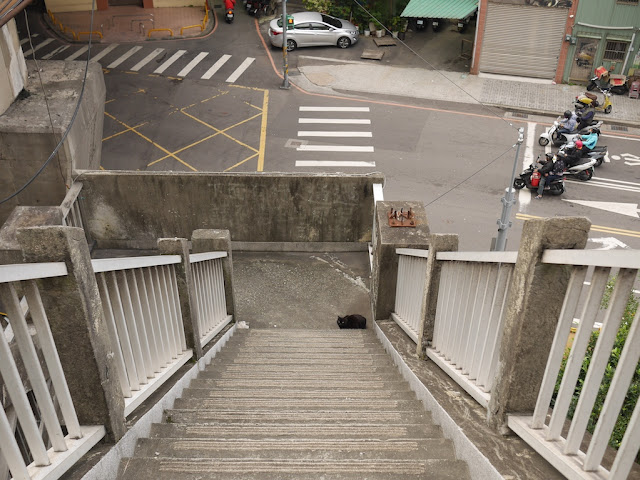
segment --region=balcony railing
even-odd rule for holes
[[[0,371],[5,388],[9,395],[10,405],[3,405],[0,415],[0,473],[8,467],[14,479],[25,479],[58,477],[67,470],[105,435],[105,426],[81,426],[72,400],[37,284],[37,279],[67,276],[66,263],[0,265],[0,299],[6,311],[9,324],[5,332],[0,328]],[[32,408],[22,379],[17,366],[18,361],[24,366],[46,433],[45,437]],[[44,360],[53,392],[49,389],[47,379],[33,342],[31,328],[35,328],[35,335]],[[16,419],[26,440],[26,452],[22,452],[16,438]],[[17,291],[24,292],[32,324],[28,324]],[[17,343],[19,357],[15,358],[9,341]],[[59,407],[61,421],[55,408],[56,403]],[[25,458],[34,458],[28,466]]]
[[[125,415],[129,415],[134,410],[174,373],[192,357],[192,351],[186,345],[174,265],[182,261],[179,255],[164,255],[161,256],[106,259],[93,260],[92,264],[100,292],[106,322],[114,353],[118,376],[125,400]]]

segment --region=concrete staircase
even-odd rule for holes
[[[123,459],[118,476],[121,480],[217,479],[269,480],[342,479],[448,479],[463,480],[471,478],[467,464],[456,459],[453,444],[446,439],[399,373],[371,330],[319,330],[299,329],[243,330],[239,329],[219,354],[166,413],[164,424],[153,424],[150,438],[139,440],[133,458]]]

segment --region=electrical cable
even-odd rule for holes
[[[484,108],[497,118],[506,123],[511,127],[517,130],[516,126],[509,122],[501,116],[496,114],[488,105],[486,105],[476,98],[474,96],[445,75],[431,64],[423,57],[404,42],[398,38],[397,40],[405,47],[415,55],[433,70],[444,78],[460,90],[465,94]],[[351,0],[379,25],[384,25],[379,20],[362,5],[360,4],[358,0]],[[383,26],[386,31],[391,34],[387,27]]]
[[[92,35],[91,33],[89,36],[87,60],[86,61],[82,85],[77,103],[69,125],[55,148],[48,158],[33,176],[20,188],[15,192],[0,201],[0,204],[5,203],[18,195],[23,191],[37,178],[56,155],[66,139],[75,121],[83,98],[91,55]],[[92,5],[90,25],[90,32],[93,32],[93,28],[95,5],[95,0],[92,0]]]

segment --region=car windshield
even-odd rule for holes
[[[337,28],[342,28],[342,22],[336,18],[323,14],[322,15],[322,21]]]

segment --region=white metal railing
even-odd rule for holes
[[[517,252],[438,252],[436,259],[443,262],[440,280],[432,346],[426,350],[427,356],[435,362],[483,406],[487,408],[499,357],[505,308],[510,280],[517,257]]]
[[[376,221],[377,223],[377,209],[376,204],[380,201],[384,201],[383,184],[379,184],[375,183],[377,184],[373,184],[373,196],[374,200],[373,211],[372,238],[371,243],[368,248],[369,252],[370,267],[373,271],[373,245],[377,244],[376,243],[377,229]]]
[[[397,248],[396,252],[399,257],[394,311],[391,316],[395,321],[413,341],[417,343],[425,314],[424,308],[425,302],[424,298],[428,256],[428,250]]]
[[[195,308],[200,334],[200,342],[203,347],[232,320],[232,316],[227,314],[223,268],[223,259],[227,256],[227,252],[207,252],[209,253],[190,254],[189,259],[191,267],[196,303]]]
[[[594,431],[585,453],[580,448],[621,322],[622,316],[640,266],[640,256],[637,251],[619,250],[614,251],[584,250],[549,250],[544,252],[541,262],[549,264],[574,265],[559,319],[534,413],[530,416],[509,416],[508,425],[569,479],[606,478],[612,480],[627,479],[640,445],[640,402],[636,404],[619,449],[609,471],[600,465],[640,358],[640,308],[636,313],[618,362]],[[583,384],[578,402],[566,437],[562,437],[563,431],[589,341],[612,268],[618,269],[617,278]],[[580,320],[565,367],[551,416],[547,422],[548,414],[573,321],[577,316]],[[588,288],[582,288],[589,266],[595,270]]]
[[[0,410],[0,464],[0,472],[7,467],[14,479],[58,478],[105,435],[105,426],[80,426],[37,285],[35,279],[67,276],[67,269],[64,262],[9,265],[0,265],[0,299],[6,311],[8,321],[20,354],[20,359],[14,358],[9,341],[4,331],[0,330],[0,373],[12,405],[8,416],[6,407]],[[24,365],[48,438],[45,442],[17,367],[18,361]],[[20,425],[33,463],[27,466],[15,437],[16,422]],[[34,328],[53,390],[52,396],[29,329]],[[18,291],[24,292],[33,325],[29,325],[21,307]],[[56,401],[59,406],[62,424],[55,406]],[[64,436],[63,425],[68,433]]]
[[[105,259],[92,260],[103,306],[108,332],[112,343],[119,381],[125,398],[125,415],[129,415],[134,410],[185,363],[192,357],[192,351],[186,345],[174,265],[182,261],[180,255],[164,255],[160,256]]]

